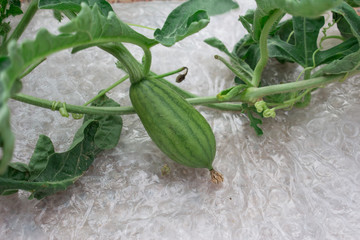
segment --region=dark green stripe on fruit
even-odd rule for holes
[[[199,121],[195,121],[189,122],[193,124],[186,124],[186,116],[184,120],[184,115],[189,112],[193,114],[195,113],[199,115],[197,111],[193,111],[193,107],[191,107],[191,111],[189,111],[188,104],[186,105],[180,105],[182,104],[177,105],[177,106],[182,108],[183,112],[178,111],[174,111],[174,110],[168,102],[166,102],[166,98],[162,98],[160,94],[159,93],[159,97],[164,103],[168,103],[169,107],[174,115],[176,115],[176,119],[180,119],[179,120],[183,125],[183,126],[188,128],[188,132],[189,130],[199,143],[201,143],[210,142],[211,140],[208,135],[205,134],[205,131],[195,131],[198,129],[203,129],[203,125],[199,124]],[[160,88],[161,87],[165,86],[161,84],[157,84],[154,86],[154,92],[156,92],[156,88],[157,88],[162,91],[166,96],[164,97],[169,97],[169,98],[173,97],[169,94],[169,91],[165,91],[168,89]],[[207,154],[206,148],[202,145],[205,154],[206,152]],[[198,139],[202,137],[206,139]],[[203,116],[200,116],[202,121]],[[210,156],[207,157],[211,157],[211,154]],[[195,126],[192,125],[194,124]]]
[[[173,141],[167,141],[170,137],[168,131],[164,131],[163,124],[159,123],[155,123],[152,120],[159,117],[159,111],[157,111],[157,108],[160,107],[158,103],[153,100],[153,96],[151,95],[152,91],[147,92],[147,95],[145,99],[139,92],[137,88],[134,94],[136,94],[135,97],[132,97],[132,101],[134,106],[138,106],[137,112],[141,113],[142,112],[146,112],[150,110],[146,106],[154,106],[151,110],[151,115],[150,113],[145,115],[143,114],[139,114],[141,120],[145,123],[153,122],[150,128],[148,124],[144,124],[145,127],[149,134],[156,143],[161,146],[167,144],[167,147],[171,147],[176,148],[177,151],[180,152],[179,144],[177,144]],[[162,132],[163,135],[160,138],[153,134],[153,132]],[[149,87],[144,85],[142,90]],[[171,154],[171,158],[176,157]],[[146,101],[146,105],[142,100]],[[135,87],[138,88],[138,86]]]
[[[167,131],[164,131],[164,125],[159,123],[153,123],[150,128],[146,125],[144,126],[154,140],[159,142],[162,147],[165,143],[168,148],[172,147],[177,150],[175,152],[180,152],[182,143],[187,140],[180,135],[178,141],[170,141],[168,140],[174,138],[170,135],[177,135],[175,129],[171,126],[168,127]],[[144,115],[140,115],[141,120],[144,122],[150,122],[156,118],[161,118],[161,110],[159,114],[158,108],[160,107],[158,102],[153,100],[155,96],[163,103],[164,100],[158,97],[158,95],[151,95],[152,91],[149,91],[147,97],[149,98],[143,100],[147,101],[150,106],[153,106],[151,114]],[[185,147],[187,150],[182,157],[186,158],[191,157],[192,153],[190,149],[186,146]],[[175,155],[172,151],[168,153],[173,157],[179,158],[180,156]],[[162,137],[156,137],[159,135],[153,134],[155,132],[162,132]],[[149,111],[149,109],[141,109],[144,111]],[[143,87],[148,88],[150,86],[144,85]],[[145,105],[139,100],[143,107]]]
[[[194,107],[189,104],[180,96],[174,91],[162,83],[152,79],[145,79],[132,85],[130,89],[130,97],[133,105],[143,124],[149,135],[161,150],[173,160],[181,164],[192,167],[212,169],[212,162],[215,156],[215,138],[209,125],[205,119]]]
[[[174,152],[176,153],[180,153],[179,151],[181,147],[185,147],[186,151],[181,152],[183,156],[174,156],[172,157],[181,158],[191,158],[193,154],[192,151],[191,146],[188,146],[188,139],[184,138],[179,132],[177,129],[174,129],[173,125],[169,125],[168,131],[163,131],[164,126],[158,125],[157,126],[155,130],[156,123],[155,125],[154,123],[151,129],[149,129],[149,132],[153,132],[160,131],[164,134],[157,140],[160,140],[166,137],[165,140],[170,140],[167,144],[171,144],[178,150]],[[154,107],[151,117],[155,115],[155,118],[159,113],[159,103],[151,100],[154,99],[154,95],[149,94],[148,99],[147,97],[146,101],[150,101],[149,104]],[[168,114],[171,114],[173,119],[172,124],[174,124],[174,119],[179,120],[181,116],[177,112],[171,111],[169,111]],[[172,110],[171,106],[170,106],[166,100],[161,97],[159,97],[159,101],[163,104],[167,104],[170,110]],[[155,91],[154,89],[155,96],[160,96],[161,92]],[[184,126],[187,126],[183,123],[180,123]],[[205,149],[203,149],[203,152],[206,153]],[[169,154],[173,155],[174,151]],[[173,138],[175,134],[177,137]],[[175,140],[176,141],[171,141],[171,140]],[[148,87],[150,86],[145,86]],[[160,113],[161,115],[161,110]],[[186,129],[189,130],[191,129]],[[156,134],[155,137],[156,139]]]

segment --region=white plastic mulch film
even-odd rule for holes
[[[124,125],[120,142],[114,150],[104,152],[97,158],[89,171],[67,190],[41,200],[28,200],[29,193],[21,191],[17,194],[0,197],[0,239],[223,239],[317,239],[360,239],[360,76],[355,76],[342,83],[334,83],[313,93],[313,98],[308,108],[279,111],[275,119],[265,119],[262,127],[265,135],[257,137],[246,116],[237,112],[223,112],[203,107],[197,107],[213,128],[217,142],[217,151],[214,167],[224,175],[224,183],[219,185],[212,184],[207,169],[193,169],[181,166],[167,158],[151,141],[136,115],[123,116]],[[222,40],[230,49],[246,32],[238,20],[239,15],[256,6],[254,1],[240,0],[240,9],[212,18],[208,27],[170,48],[154,46],[152,71],[162,74],[186,65],[189,69],[188,77],[179,86],[201,96],[213,96],[233,84],[233,74],[212,56],[221,53],[204,43],[204,39],[214,36]],[[51,56],[23,81],[23,93],[74,104],[81,104],[95,95],[100,90],[121,78],[124,74],[115,67],[115,59],[98,49],[92,48],[73,55],[66,51]],[[59,113],[11,100],[12,126],[16,136],[16,146],[13,161],[28,162],[40,133],[51,137],[57,152],[66,150],[81,121],[61,117]],[[130,4],[114,4],[113,7],[122,20],[155,28],[161,27],[168,13],[177,6],[179,2],[138,2]],[[267,67],[263,77],[270,81],[280,82],[296,78],[302,69],[290,64],[285,65],[272,61]],[[32,37],[41,26],[56,32],[59,25],[50,11],[40,11],[23,37]],[[131,105],[128,96],[129,82],[125,82],[108,94],[123,106]],[[141,57],[141,49],[128,45],[137,57]],[[153,31],[135,28],[146,35],[151,36]],[[166,175],[162,174],[165,165],[171,169]],[[167,78],[175,83],[175,76]]]

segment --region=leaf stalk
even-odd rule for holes
[[[267,43],[268,37],[274,23],[283,15],[283,11],[279,9],[276,9],[271,15],[265,24],[263,29],[262,29],[259,41],[260,49],[260,58],[254,70],[254,73],[252,81],[252,85],[255,86],[259,86],[261,78],[262,73],[268,61],[269,57]]]

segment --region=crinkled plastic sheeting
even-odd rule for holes
[[[355,76],[342,83],[336,83],[316,91],[309,107],[279,113],[275,119],[266,119],[263,124],[264,136],[258,137],[250,127],[247,117],[237,112],[223,112],[202,107],[197,107],[209,122],[213,129],[217,140],[217,152],[214,167],[224,175],[225,181],[220,185],[211,184],[208,170],[183,167],[171,161],[154,145],[135,115],[124,116],[124,127],[121,139],[116,149],[104,153],[96,159],[90,170],[77,182],[67,190],[41,200],[28,200],[29,193],[21,191],[17,194],[0,198],[0,239],[291,239],[359,239],[360,233],[360,76]],[[213,95],[232,84],[233,75],[212,56],[220,53],[201,41],[208,37],[215,36],[223,40],[230,49],[245,32],[237,19],[238,15],[255,6],[255,1],[240,0],[241,9],[211,19],[210,25],[204,30],[170,48],[155,46],[152,71],[163,73],[185,66],[189,67],[189,76],[179,86],[202,96]],[[82,104],[93,96],[101,89],[119,79],[123,74],[114,65],[115,59],[94,48],[72,55],[67,51],[52,56],[24,80],[23,92],[44,98],[76,104]],[[28,162],[40,134],[45,134],[53,140],[57,151],[66,150],[81,122],[60,117],[59,113],[12,101],[12,126],[16,136],[16,149],[13,161]],[[130,4],[117,4],[113,6],[120,18],[127,22],[140,24],[156,28],[162,25],[168,13],[180,3],[168,2],[147,2]],[[263,76],[270,81],[294,79],[301,71],[294,66],[271,62]],[[44,26],[55,32],[59,24],[53,19],[50,11],[40,11],[24,37],[33,37],[37,29]],[[110,96],[125,106],[130,104],[128,97],[129,81],[111,92]],[[166,164],[172,169],[168,175],[162,176],[161,169]],[[137,29],[151,37],[152,31]],[[131,47],[138,57],[142,50]]]

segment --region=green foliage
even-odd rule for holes
[[[54,9],[56,10],[53,10],[53,14],[54,18],[60,22],[62,21],[63,17],[62,12],[58,10]]]
[[[299,100],[300,101],[295,102],[294,106],[298,108],[303,108],[309,105],[311,100],[311,92],[309,92],[305,94],[304,97]]]
[[[21,9],[21,2],[18,0],[9,0],[11,1],[5,0],[1,0],[0,3],[1,8],[0,9],[0,19],[2,24],[2,21],[10,16],[15,16],[19,15],[23,13]]]
[[[311,17],[316,17],[328,10],[335,7],[340,4],[343,0],[300,0],[302,1],[294,0],[256,0],[258,8],[257,9],[261,16],[265,16],[269,14],[272,10],[276,9],[280,9],[287,13],[288,13],[294,16]]]
[[[249,11],[248,9],[244,16],[239,16],[239,18],[238,20],[242,23],[243,27],[250,33],[251,36],[253,34],[253,30],[252,27],[254,19],[255,11],[250,9]]]
[[[165,22],[161,29],[157,29],[154,33],[155,39],[165,46],[172,46],[177,42],[199,31],[208,25],[210,20],[209,16],[220,14],[230,10],[238,7],[238,4],[231,0],[191,0],[182,4],[171,12]]]
[[[81,9],[81,3],[84,3],[90,7],[97,5],[104,16],[107,16],[109,12],[113,10],[110,4],[105,0],[39,0],[39,4],[38,4],[40,9],[52,9],[62,11],[70,11],[79,12]]]
[[[236,76],[239,80],[239,83],[250,83],[253,76],[253,71],[250,66],[246,62],[239,58],[234,54],[229,52],[229,51],[223,43],[219,39],[215,38],[209,38],[205,40],[204,41],[204,42],[211,46],[216,48],[230,57],[231,61],[231,63],[227,62],[226,60],[219,56],[215,56],[216,59],[218,59],[224,63]]]
[[[360,0],[346,0],[344,1],[350,5],[350,6],[355,7],[360,7]]]
[[[249,106],[249,105],[244,103],[243,105],[244,111],[243,111],[248,117],[250,122],[250,126],[254,129],[256,134],[259,136],[263,135],[263,130],[257,125],[261,125],[262,123],[262,119],[261,121],[262,116],[263,115],[259,114],[254,106]],[[259,118],[255,117],[254,115],[257,115],[261,117]]]
[[[8,17],[13,16],[21,15],[23,13],[21,9],[21,4],[20,0],[9,0],[11,1],[5,0],[0,0],[0,38],[1,36],[0,45],[1,45],[6,41],[7,35],[10,31],[11,30],[10,23],[5,21]]]
[[[20,189],[31,192],[30,200],[32,198],[41,199],[57,192],[64,190],[78,180],[90,166],[96,157],[101,151],[110,149],[115,147],[119,140],[122,127],[122,120],[120,116],[109,116],[87,115],[84,120],[83,124],[75,135],[72,143],[67,151],[60,153],[55,153],[53,144],[47,136],[40,135],[33,154],[28,165],[21,163],[12,163],[5,174],[0,175],[0,195],[7,195],[15,193]],[[102,106],[107,107],[120,105],[105,96],[93,103],[93,106]]]
[[[9,45],[9,54],[11,65],[2,73],[0,81],[11,87],[17,79],[27,68],[50,55],[56,52],[69,48],[92,44],[104,44],[110,42],[119,41],[132,42],[136,44],[149,46],[155,42],[136,32],[116,17],[115,13],[110,13],[106,19],[99,11],[99,7],[95,6],[91,9],[83,3],[83,8],[77,17],[71,20],[71,21],[58,29],[62,33],[58,35],[54,35],[43,29],[41,29],[34,40],[29,40],[25,41],[21,44],[17,44],[13,42]]]
[[[246,34],[243,38],[239,40],[239,41],[234,47],[233,53],[240,59],[241,59],[247,63],[252,69],[255,69],[255,67],[260,57],[260,51],[258,43],[256,42],[250,34]]]
[[[74,46],[78,46],[90,44],[102,44],[110,42],[126,42],[149,47],[156,43],[155,41],[140,34],[135,31],[117,17],[114,12],[110,12],[108,16],[106,17],[102,15],[96,4],[92,9],[82,2],[82,8],[79,14],[68,23],[60,27],[59,30],[62,34],[54,37],[58,39],[56,46],[58,45],[68,48]],[[68,42],[66,44],[69,46],[64,46],[64,43],[60,45],[60,41],[63,35]],[[74,37],[74,39],[67,40],[66,36]],[[40,35],[39,39],[47,39]],[[71,43],[73,42],[77,42],[77,44]],[[58,51],[55,47],[54,51]]]
[[[9,58],[6,56],[0,56],[0,71],[4,70],[9,67],[11,63]]]
[[[315,76],[324,75],[333,75],[342,74],[357,70],[360,66],[360,60],[359,62],[360,56],[360,51],[357,51],[357,52],[350,54],[346,56],[340,60],[336,60],[330,63],[322,68],[317,72]]]
[[[21,9],[21,1],[19,0],[9,0],[11,1],[5,0],[1,0],[0,3],[0,18],[1,22],[5,19],[10,16],[15,16],[19,15],[23,13]]]
[[[48,137],[41,135],[39,139],[33,155],[28,165],[21,163],[10,163],[14,146],[14,139],[10,125],[10,113],[7,103],[8,99],[15,96],[21,89],[21,78],[29,73],[50,55],[65,49],[73,48],[73,53],[92,46],[97,46],[116,57],[131,77],[132,72],[145,72],[150,68],[151,60],[150,48],[158,43],[158,40],[150,39],[136,32],[126,24],[119,20],[108,2],[104,0],[74,1],[63,0],[41,0],[31,3],[31,11],[27,11],[17,27],[17,36],[1,46],[1,51],[8,55],[0,57],[0,145],[2,152],[0,163],[0,193],[4,195],[14,193],[19,189],[30,191],[33,197],[40,199],[61,190],[65,189],[80,177],[88,168],[98,153],[103,150],[114,148],[120,136],[122,121],[120,117],[112,115],[86,115],[82,126],[75,135],[73,142],[67,151],[62,153],[55,153],[53,144]],[[206,26],[209,19],[208,15],[220,14],[238,6],[232,0],[212,1],[210,5],[208,1],[192,0],[185,3],[172,13],[177,19],[168,20],[164,26],[165,32],[168,26],[177,32],[176,42]],[[60,34],[56,35],[50,33],[45,29],[40,29],[33,40],[26,40],[21,43],[16,42],[38,9],[52,9],[56,19],[60,21],[65,14],[71,21],[59,28]],[[1,20],[21,13],[19,0],[9,1],[1,1]],[[136,44],[144,50],[145,56],[144,66],[138,63],[131,54],[121,42]],[[98,100],[92,103],[92,107],[108,109],[119,108],[117,103],[99,94]],[[10,29],[8,23],[4,23],[0,27],[3,43]],[[69,116],[65,102],[58,109],[63,116]],[[183,20],[186,21],[185,34],[179,37],[184,29]],[[185,19],[178,11],[186,11]],[[78,119],[80,114],[72,114]],[[42,100],[41,107],[47,100]],[[181,92],[188,96],[193,94]],[[137,77],[143,74],[132,74]]]
[[[314,52],[318,49],[317,42],[317,38],[319,34],[320,29],[324,24],[324,19],[323,17],[312,19],[305,18],[301,17],[293,17],[293,24],[294,38],[295,44],[293,45],[286,42],[282,40],[278,37],[273,38],[269,40],[268,46],[271,57],[275,57],[289,61],[298,63],[305,68],[314,65],[313,58],[312,59]]]
[[[40,136],[33,155],[41,155],[46,157],[43,159],[38,159],[32,158],[33,161],[29,164],[35,165],[39,168],[44,165],[44,169],[35,169],[41,172],[33,177],[30,170],[30,177],[33,181],[27,181],[27,179],[15,179],[4,176],[0,177],[0,193],[14,192],[18,189],[26,190],[32,192],[31,198],[35,197],[35,198],[40,199],[46,196],[61,190],[65,190],[68,186],[74,183],[90,165],[92,162],[96,153],[93,149],[92,143],[97,126],[97,122],[90,125],[91,121],[84,124],[84,128],[80,138],[74,138],[75,146],[64,153],[55,153],[50,139],[43,135]],[[47,153],[44,148],[50,148]],[[13,173],[10,177],[14,177]]]
[[[269,57],[277,58],[281,62],[296,62],[305,68],[310,67],[314,67],[335,62],[338,64],[339,60],[355,52],[359,49],[358,39],[359,27],[359,17],[353,9],[347,3],[342,3],[332,10],[334,13],[334,21],[338,20],[342,23],[338,26],[340,31],[348,38],[341,43],[329,49],[325,50],[320,49],[317,43],[317,38],[323,34],[319,31],[323,28],[324,21],[323,17],[315,18],[294,17],[290,20],[284,21],[273,27],[273,31],[269,34],[268,45]],[[256,26],[250,24],[254,19],[254,12],[252,11],[241,17],[242,22],[246,29],[252,29],[248,32],[251,34],[245,36],[235,45],[234,52],[239,58],[243,59],[254,69],[260,57],[259,41],[254,40],[255,36],[252,35]],[[352,59],[356,59],[355,55]]]
[[[359,42],[360,40],[360,26],[359,21],[360,23],[360,17],[351,6],[346,3],[342,3],[342,4],[331,10],[334,12],[343,16],[343,17],[347,22],[352,32],[352,35],[358,39]]]
[[[3,144],[3,148],[4,154],[0,164],[0,173],[5,167],[11,158],[13,146],[10,127],[9,126],[9,111],[7,105],[8,98],[18,91],[19,80],[19,76],[29,68],[48,56],[56,52],[73,47],[96,44],[104,44],[108,42],[120,41],[131,42],[141,45],[150,45],[155,42],[149,39],[133,30],[127,25],[118,19],[112,11],[107,18],[100,13],[99,9],[96,5],[91,9],[86,5],[82,4],[82,9],[77,17],[73,19],[58,30],[62,33],[58,35],[54,35],[43,29],[41,29],[34,40],[26,40],[21,45],[14,42],[10,42],[8,48],[10,65],[0,73],[0,90],[1,94],[0,103],[0,118],[1,122],[0,129],[0,139],[6,139],[6,143]]]
[[[231,54],[219,40],[211,38],[207,43],[218,49],[230,57],[231,64],[224,60],[220,60],[236,75],[234,83],[241,85],[241,91],[237,91],[235,86],[219,93],[218,98],[229,100],[248,101],[252,103],[263,99],[265,103],[269,103],[273,108],[267,108],[260,111],[263,117],[275,117],[275,111],[281,109],[290,109],[294,107],[305,107],[310,103],[312,90],[316,89],[315,85],[306,86],[300,79],[308,80],[322,76],[341,75],[344,79],[350,74],[360,70],[360,52],[359,48],[360,30],[360,18],[350,5],[341,1],[315,1],[311,0],[299,1],[291,1],[275,0],[269,1],[257,0],[257,10],[248,10],[244,16],[240,16],[239,20],[248,32],[235,46]],[[258,67],[269,58],[275,58],[282,63],[288,62],[300,64],[304,69],[293,83],[281,84],[266,86],[267,84],[260,81],[259,86],[253,86],[257,83],[256,76],[261,76],[264,67]],[[324,27],[324,17],[318,17],[322,12],[332,9],[334,20]],[[322,43],[330,38],[339,38],[342,42],[324,51]],[[248,106],[244,106],[251,122],[251,126],[259,133],[258,120],[254,119]],[[275,12],[279,13],[279,9],[294,16],[290,19],[282,21],[283,15],[277,19],[271,19]],[[235,70],[235,65],[248,66],[254,71],[245,77],[243,73]],[[327,30],[337,25],[341,33],[345,38],[338,36],[328,36]],[[254,91],[263,92],[256,97],[251,97]],[[289,86],[286,91],[282,90],[284,86]],[[299,89],[294,88],[301,85]]]
[[[360,18],[351,6],[346,3],[344,3],[337,7],[333,9],[333,13],[334,12],[342,16],[342,20],[345,20],[347,24],[347,28],[350,30],[348,34],[354,37],[350,39],[358,39],[354,44],[357,48],[353,48],[356,50],[348,54],[342,58],[336,59],[316,72],[313,76],[328,75],[346,73],[357,70],[360,66],[360,52],[359,48],[360,42]]]
[[[204,42],[213,47],[216,48],[227,55],[231,58],[235,58],[236,60],[236,56],[231,53],[230,52],[224,44],[217,38],[214,37],[206,39],[205,38]]]
[[[274,10],[280,10],[284,13],[288,13],[295,17],[300,17],[313,18],[319,16],[326,11],[340,4],[343,0],[304,0],[300,1],[296,0],[256,0],[257,5],[257,9],[253,12],[248,12],[244,18],[240,17],[240,21],[244,22],[243,20],[245,17],[247,26],[251,20],[251,23],[253,26],[251,33],[254,39],[254,40],[258,41],[263,27],[268,18]],[[274,27],[278,26],[274,23]],[[244,27],[248,30],[248,26]]]
[[[83,121],[92,120],[97,120],[100,125],[99,130],[96,132],[94,140],[96,146],[101,149],[105,150],[110,149],[116,147],[117,143],[116,139],[119,140],[122,126],[122,118],[117,115],[107,115],[103,116],[95,115],[86,115]],[[91,104],[92,106],[101,107],[116,107],[121,106],[113,100],[104,95],[98,99]]]
[[[282,62],[295,62],[304,67],[314,66],[313,57],[314,52],[318,49],[317,40],[320,30],[324,24],[324,18],[322,17],[312,19],[300,17],[293,17],[291,21],[287,21],[279,26],[276,30],[272,32],[268,41],[268,46],[269,56],[277,59]],[[236,46],[234,51],[238,56],[239,58],[246,59],[245,61],[254,69],[260,57],[259,43],[252,40],[244,36],[244,40],[240,40]],[[292,37],[290,35],[293,30]],[[290,37],[289,42],[287,39]],[[324,61],[318,64],[322,64]]]
[[[12,155],[14,148],[14,140],[15,142],[14,136],[11,130],[10,121],[10,112],[8,107],[7,104],[2,104],[6,94],[4,86],[1,86],[1,81],[0,83],[0,91],[1,95],[0,100],[0,146],[2,149],[2,157],[0,160],[0,174],[4,173],[5,170],[9,162],[11,161]]]

